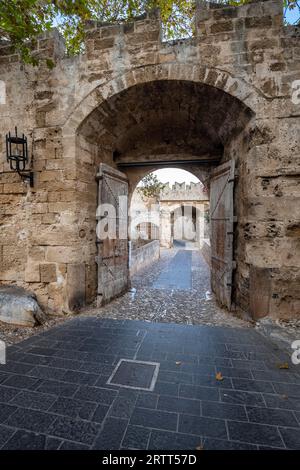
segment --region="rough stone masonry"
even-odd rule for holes
[[[85,53],[77,57],[66,57],[63,40],[55,30],[41,37],[34,52],[38,58],[51,57],[56,65],[50,70],[42,61],[39,67],[25,66],[7,44],[0,44],[0,78],[6,85],[6,102],[0,106],[0,282],[4,285],[16,285],[34,292],[41,306],[51,312],[62,313],[94,300],[97,294],[96,233],[97,183],[95,177],[101,161],[118,169],[124,166],[132,192],[141,177],[164,161],[192,172],[208,185],[210,171],[218,164],[234,158],[238,172],[235,188],[235,212],[237,216],[234,251],[236,266],[233,282],[233,298],[236,308],[249,312],[254,317],[265,315],[281,318],[300,315],[300,124],[300,104],[292,99],[294,82],[300,79],[300,51],[299,28],[283,25],[281,0],[256,1],[237,7],[200,3],[197,9],[194,38],[169,42],[163,42],[159,14],[155,12],[129,23],[104,25],[92,22],[87,25]],[[17,174],[10,172],[5,159],[5,134],[16,126],[28,136],[35,182],[31,189]],[[132,161],[153,162],[152,166],[130,167]]]

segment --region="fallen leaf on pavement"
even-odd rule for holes
[[[280,369],[289,369],[289,365],[286,361],[286,363],[279,364],[278,367]]]

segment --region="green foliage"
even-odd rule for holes
[[[6,40],[12,45],[13,49],[19,52],[24,62],[34,65],[38,65],[38,59],[32,55],[32,48],[36,43],[37,37],[42,33],[51,29],[60,22],[65,34],[69,39],[69,45],[71,53],[79,50],[79,44],[82,42],[83,36],[82,32],[85,21],[91,17],[89,3],[84,0],[2,0],[0,3],[0,40]],[[52,63],[47,60],[47,65],[51,67]]]
[[[0,39],[9,41],[14,49],[20,53],[24,62],[37,65],[38,61],[31,53],[31,46],[35,44],[38,35],[56,26],[63,35],[66,41],[67,51],[70,55],[81,52],[84,36],[84,26],[86,21],[92,19],[111,23],[129,20],[155,8],[160,9],[164,31],[165,39],[173,39],[190,36],[193,32],[192,21],[194,14],[195,0],[0,0]],[[284,0],[285,10],[297,9],[300,13],[299,0]],[[249,0],[229,0],[230,5],[241,5]],[[226,3],[226,0],[218,0],[221,2]]]
[[[146,198],[158,198],[165,185],[158,180],[157,176],[152,173],[150,173],[142,179],[141,184],[142,185],[138,187],[138,191]]]

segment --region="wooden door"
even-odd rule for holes
[[[226,306],[230,311],[231,307],[232,287],[232,276],[235,265],[233,261],[233,248],[234,226],[235,221],[233,200],[234,188],[235,165],[233,159],[219,166],[212,171],[210,186],[210,213],[211,235],[211,279],[212,289],[221,305]]]
[[[127,178],[125,174],[105,164],[100,164],[99,172],[97,176],[98,184],[98,207],[97,216],[98,222],[105,217],[108,223],[115,227],[115,235],[104,239],[97,237],[98,254],[97,258],[98,270],[98,305],[102,305],[125,292],[128,288],[129,282],[128,255],[128,184]],[[104,213],[98,210],[104,205],[108,205],[114,209]]]

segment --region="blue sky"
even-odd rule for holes
[[[176,182],[180,183],[184,182],[188,183],[193,182],[199,182],[199,179],[187,171],[179,169],[173,168],[164,168],[153,172],[163,184],[164,183],[170,182],[168,183],[173,184]]]
[[[291,24],[295,24],[299,18],[299,12],[298,8],[291,10],[287,10],[286,14],[286,18],[287,22]]]

